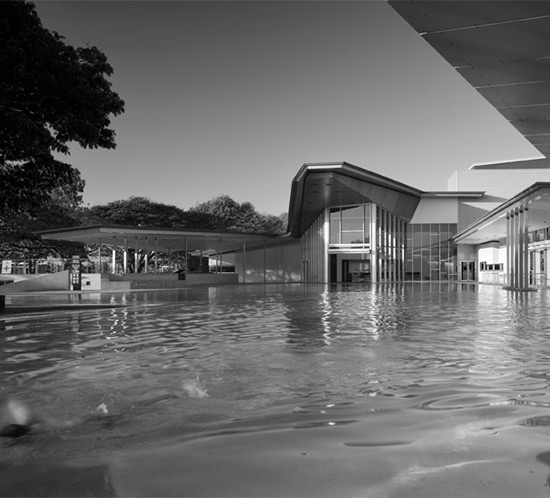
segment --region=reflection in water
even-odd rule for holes
[[[257,433],[267,438],[273,430],[284,439],[287,429],[293,433],[285,443],[272,440],[271,451],[314,456],[320,452],[365,451],[382,459],[388,472],[387,488],[376,488],[382,495],[416,476],[469,468],[456,459],[489,461],[520,446],[533,449],[516,456],[520,460],[543,453],[538,433],[548,427],[548,397],[549,318],[545,293],[509,293],[498,288],[447,283],[425,284],[302,286],[233,286],[169,291],[81,295],[81,302],[120,306],[106,309],[69,309],[5,316],[0,327],[0,397],[21,396],[47,420],[61,421],[53,433],[24,436],[14,445],[3,444],[0,461],[19,465],[25,458],[50,458],[79,463],[83,469],[101,467],[108,455],[134,448],[183,443],[197,445],[207,435],[209,442]],[[61,295],[32,300],[40,306],[64,299]],[[12,296],[8,305],[18,305],[27,298]],[[202,452],[186,455],[186,459],[199,462]],[[255,438],[244,439],[237,444],[246,445]],[[399,455],[384,453],[398,447]]]

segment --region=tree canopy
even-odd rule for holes
[[[126,200],[115,201],[82,209],[80,217],[81,224],[87,225],[100,224],[110,224],[128,226],[142,226],[147,227],[213,230],[228,230],[250,232],[284,233],[286,229],[286,215],[276,216],[258,213],[250,202],[238,203],[227,195],[223,195],[199,204],[187,211],[175,206],[152,201],[144,197],[131,197]]]
[[[82,183],[76,168],[55,158],[54,154],[69,154],[69,142],[75,142],[85,148],[102,148],[111,149],[115,147],[115,132],[110,127],[110,116],[124,112],[124,102],[112,89],[107,77],[114,72],[104,53],[95,47],[75,48],[65,43],[64,37],[43,27],[33,4],[22,0],[0,1],[0,192],[0,213],[31,210],[43,205],[57,189]]]
[[[81,218],[81,222],[86,225],[97,224],[110,224],[126,226],[138,226],[168,228],[192,228],[201,223],[196,216],[190,215],[185,211],[175,206],[152,201],[144,197],[133,196],[126,200],[119,200],[100,205],[96,205],[82,210]],[[209,219],[204,219],[205,224],[209,223]]]
[[[259,213],[250,202],[239,203],[227,195],[221,195],[207,202],[201,203],[190,209],[190,212],[199,213],[207,215],[211,218],[211,226],[208,228],[217,229],[232,230],[241,232],[278,233],[284,233],[286,229],[285,217],[282,215],[278,217],[273,215]]]

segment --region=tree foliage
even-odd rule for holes
[[[81,222],[86,225],[101,224],[110,224],[126,226],[137,226],[167,228],[192,228],[201,223],[199,218],[175,206],[152,201],[144,197],[133,196],[126,200],[120,200],[93,206],[82,211]],[[209,220],[203,217],[203,221],[208,224]]]
[[[83,209],[80,216],[81,224],[87,225],[104,224],[166,228],[196,229],[207,230],[224,230],[250,232],[284,233],[286,229],[286,215],[276,216],[258,213],[250,202],[240,204],[227,195],[223,195],[206,202],[199,204],[187,211],[175,206],[152,201],[144,197],[131,197],[126,200],[119,200]]]
[[[80,179],[77,171],[70,165],[56,159],[53,154],[69,154],[69,142],[76,142],[83,148],[115,148],[115,132],[110,127],[110,116],[123,113],[124,103],[112,89],[107,78],[113,71],[104,54],[96,47],[75,48],[67,44],[62,36],[43,27],[32,3],[21,0],[0,1],[0,190],[3,194],[0,200],[0,213],[25,211],[35,209],[45,203],[57,189],[77,184]]]
[[[65,258],[75,254],[84,254],[84,245],[80,244],[58,241],[42,240],[35,232],[78,225],[80,221],[79,216],[79,206],[81,202],[82,182],[77,170],[72,184],[61,186],[52,191],[48,199],[42,202],[39,209],[34,209],[30,212],[21,211],[12,213],[8,216],[0,216],[0,259],[32,259],[52,257],[59,258]]]
[[[209,216],[211,220],[211,229],[226,230],[245,232],[272,233],[285,233],[286,227],[284,216],[277,217],[272,215],[258,213],[252,203],[248,202],[239,203],[227,195],[222,195],[208,201],[198,204],[189,211]]]

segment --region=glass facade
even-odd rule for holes
[[[451,238],[457,231],[457,223],[435,223],[407,224],[396,216],[374,204],[368,204],[328,208],[319,216],[302,237],[303,275],[305,282],[397,282],[409,280],[427,281],[456,280],[458,272],[457,249]]]
[[[457,252],[456,245],[451,241],[451,237],[457,232],[457,224],[438,223],[426,224],[408,224],[407,229],[405,256],[405,280],[453,280],[457,278]]]
[[[403,269],[405,223],[389,212],[372,203],[358,205],[329,208],[329,228],[330,282],[391,282],[402,281],[404,277]]]

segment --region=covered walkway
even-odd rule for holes
[[[241,282],[246,283],[246,250],[253,248],[258,249],[280,236],[276,235],[232,232],[146,228],[147,227],[127,227],[107,225],[96,225],[38,232],[42,238],[48,240],[58,240],[98,245],[96,272],[114,274],[126,280],[143,279],[145,274],[155,274],[159,279],[178,272],[185,281],[189,273],[200,275],[217,275],[216,281],[223,281],[223,275],[231,264],[231,255],[237,251],[241,253],[243,262],[240,278]],[[213,279],[205,278],[205,283]],[[199,284],[200,279],[194,278]]]

